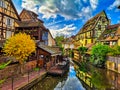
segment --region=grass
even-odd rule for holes
[[[39,71],[41,69],[37,67],[33,69],[35,70],[33,71]]]

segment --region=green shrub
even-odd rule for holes
[[[91,53],[91,56],[90,61],[95,65],[99,67],[103,67],[104,66],[106,61],[106,57],[107,53],[109,53],[111,50],[109,46],[105,45],[98,44],[98,45],[93,46]]]
[[[87,52],[88,48],[84,47],[79,47],[78,49],[79,53],[81,56],[81,60],[84,61],[85,52]]]
[[[5,67],[11,63],[11,60],[6,63],[2,63],[0,66],[0,70],[5,68]]]
[[[86,53],[88,49],[85,47],[79,47],[78,50],[81,55],[85,54],[85,51]]]
[[[111,52],[107,54],[112,56],[116,56],[120,55],[120,46],[116,45],[111,48]]]
[[[68,51],[70,52],[70,57],[73,58],[74,58],[74,54],[73,50]]]

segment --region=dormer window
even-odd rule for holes
[[[107,36],[105,33],[104,37],[106,38]]]
[[[115,34],[113,33],[111,33],[111,37],[114,37]]]

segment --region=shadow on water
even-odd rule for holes
[[[78,75],[76,76],[80,77],[81,80],[83,80],[87,85],[88,81],[86,77],[90,76],[88,77],[90,78],[89,81],[92,85],[90,86],[91,88],[91,90],[120,90],[120,74],[115,73],[115,72],[104,69],[97,68],[89,64],[87,64],[87,70],[83,69],[83,72],[82,70],[79,66],[79,69],[77,69],[77,73]],[[83,75],[84,74],[83,78],[81,78],[79,74],[80,74],[81,71]]]

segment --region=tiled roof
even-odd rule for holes
[[[45,51],[46,51],[52,55],[55,54],[61,54],[61,51],[57,51],[56,49],[49,46],[43,45],[38,45],[38,47],[44,50]]]
[[[120,36],[120,24],[114,24],[116,25],[111,25],[107,26],[106,30],[102,33],[98,40],[105,41],[113,41],[118,40],[118,36]]]
[[[41,27],[45,29],[44,25],[40,22],[38,21],[39,22],[26,21],[15,21],[17,22],[19,26],[18,27],[26,28],[29,27]]]
[[[112,29],[116,28],[120,26],[120,24],[116,24],[112,25],[107,26],[106,30],[107,29]]]
[[[24,19],[22,20],[22,16],[20,15],[27,13],[32,21],[38,21],[42,23],[45,23],[43,21],[39,19],[37,14],[32,11],[24,9],[23,9],[19,16],[20,16],[21,20],[23,21],[24,21]],[[25,21],[26,21],[26,20],[25,19]],[[27,21],[28,21],[28,20],[27,19]]]

